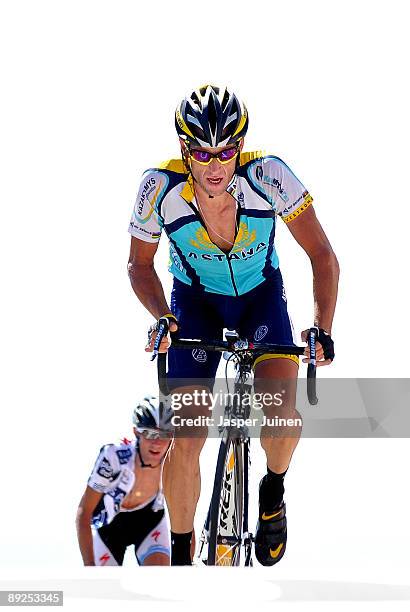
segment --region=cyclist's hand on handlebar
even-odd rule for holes
[[[320,367],[328,365],[333,361],[335,355],[334,350],[334,344],[330,334],[321,328],[319,328],[318,338],[316,342],[316,367]],[[304,343],[308,341],[309,328],[301,333],[301,338]],[[309,348],[307,347],[304,353],[305,358],[301,360],[304,364],[309,362]]]
[[[148,340],[144,350],[147,352],[153,352],[155,342],[162,319],[167,318],[169,330],[162,339],[157,352],[166,353],[171,343],[170,335],[169,332],[175,332],[177,331],[178,327],[177,321],[173,314],[167,314],[162,316],[157,322],[150,326],[148,333]]]

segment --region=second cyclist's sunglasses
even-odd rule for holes
[[[228,163],[238,155],[239,151],[240,141],[233,146],[222,151],[218,153],[212,153],[206,150],[192,149],[188,146],[188,151],[191,158],[192,158],[198,163],[202,165],[208,165],[211,163],[212,159],[216,158],[220,164],[224,165]]]
[[[137,428],[137,430],[142,436],[144,438],[148,440],[165,439],[173,439],[173,431],[160,431],[155,429],[145,428]]]

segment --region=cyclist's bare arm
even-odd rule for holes
[[[162,315],[170,312],[164,293],[162,285],[154,267],[154,257],[158,247],[158,243],[151,243],[143,241],[131,236],[131,244],[128,265],[128,272],[132,287],[139,300],[152,315],[158,320]]]
[[[311,261],[313,274],[314,312],[314,323],[331,334],[332,325],[337,297],[339,273],[339,265],[335,254],[316,216],[312,205],[298,217],[287,224],[289,230],[295,239],[308,255]],[[322,356],[318,354],[318,360]]]
[[[157,320],[163,315],[171,312],[170,308],[166,300],[161,282],[154,267],[154,257],[158,247],[158,243],[149,243],[132,237],[128,266],[128,272],[132,287],[136,295],[140,301],[153,316]],[[168,346],[169,341],[165,338],[161,344],[161,350]],[[170,322],[170,331],[176,331],[177,327],[176,323]],[[154,340],[155,335],[153,335],[152,344]]]
[[[91,527],[91,521],[93,512],[101,499],[103,494],[96,491],[90,487],[88,485],[81,500],[77,512],[76,523],[78,540],[83,562],[85,566],[93,566],[95,565]]]

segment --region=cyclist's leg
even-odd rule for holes
[[[170,566],[170,538],[168,522],[164,511],[153,512],[152,509],[150,513],[155,522],[157,514],[158,518],[156,523],[144,537],[135,544],[135,553],[137,560],[140,565],[161,565]]]
[[[207,436],[207,425],[198,425],[177,428],[175,441],[164,467],[163,480],[166,499],[169,512],[173,537],[173,558],[180,544],[187,552],[184,557],[189,557],[189,549],[192,536],[194,517],[200,491],[200,474],[199,457]],[[189,350],[178,350],[171,347],[168,353],[168,383],[173,393],[173,405],[181,422],[188,418],[211,416],[207,396],[213,383],[220,358],[219,354],[206,352],[201,349]],[[202,339],[220,337],[223,326],[219,317],[206,295],[176,282],[171,299],[171,307],[179,322],[179,336],[187,338],[201,337]],[[188,405],[186,398],[192,398],[192,405]]]
[[[107,565],[105,564],[122,565],[127,546],[133,543],[132,535],[135,522],[132,521],[131,513],[123,512],[119,512],[108,525],[104,525],[97,530],[93,527],[93,533],[95,533],[95,546],[98,546],[97,551],[101,551],[99,558],[101,562],[97,564]],[[113,558],[116,563],[111,563],[107,556],[108,555]],[[96,555],[94,560],[98,561]]]
[[[206,440],[208,429],[206,425],[196,425],[195,427],[191,426],[180,427],[176,434],[173,446],[169,454],[169,461],[165,461],[163,476],[164,489],[170,516],[171,530],[175,533],[187,533],[192,531],[196,507],[200,493],[200,466],[199,462],[200,454]],[[192,419],[200,416],[205,418],[210,416],[209,404],[202,401],[202,397],[206,397],[209,392],[209,387],[195,385],[173,388],[173,395],[179,397],[195,397],[196,392],[201,399],[201,405],[191,406],[184,406],[176,413],[182,423],[186,419]]]
[[[261,481],[259,495],[259,517],[255,540],[255,550],[258,561],[264,565],[273,565],[283,557],[286,547],[287,532],[286,507],[283,501],[284,486],[283,481],[293,453],[299,441],[301,430],[301,418],[295,407],[296,401],[296,386],[298,370],[298,358],[288,355],[270,355],[262,356],[255,361],[255,391],[259,397],[267,423],[261,429],[261,444],[265,451],[267,459],[267,473]],[[250,311],[246,321],[248,337],[256,341],[294,345],[293,332],[286,305],[286,298],[279,270],[274,278],[259,288],[257,299],[258,308]]]
[[[260,394],[264,414],[269,425],[264,425],[261,429],[261,442],[267,456],[268,469],[282,474],[287,468],[301,433],[300,414],[295,410],[296,398],[296,384],[299,360],[297,356],[266,354],[255,360],[255,392]],[[259,342],[294,345],[293,329],[287,310],[287,302],[280,271],[277,270],[274,276],[248,294],[250,303],[243,317],[240,331],[250,339]],[[276,419],[294,419],[295,426],[279,426]]]
[[[301,430],[301,418],[295,407],[297,374],[298,368],[297,364],[289,359],[279,357],[265,360],[257,364],[255,368],[255,391],[261,394],[264,416],[269,419],[270,425],[264,425],[261,429],[261,444],[266,454],[267,462],[267,472],[260,482],[259,493],[259,507],[258,520],[255,536],[255,552],[257,560],[264,566],[270,566],[280,561],[285,553],[287,540],[287,530],[286,507],[284,500],[284,479],[293,453],[299,441]],[[276,396],[282,402],[277,406],[268,406],[265,399]],[[288,425],[280,423],[293,423]]]
[[[260,394],[264,415],[268,424],[261,426],[261,444],[266,454],[267,460],[267,466],[273,473],[282,474],[287,470],[293,453],[298,443],[301,433],[301,416],[296,409],[296,386],[298,371],[298,365],[291,359],[278,357],[263,360],[255,366],[255,393]],[[284,424],[285,420],[288,424]]]
[[[109,548],[104,538],[100,535],[99,530],[92,528],[94,560],[96,566],[117,566],[122,565],[123,560],[126,548],[125,546],[118,546],[113,550]]]

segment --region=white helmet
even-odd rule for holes
[[[172,408],[163,401],[159,401],[159,397],[148,395],[139,401],[133,412],[133,423],[137,430],[152,429],[164,432],[174,432],[174,427],[172,421],[174,414]]]

